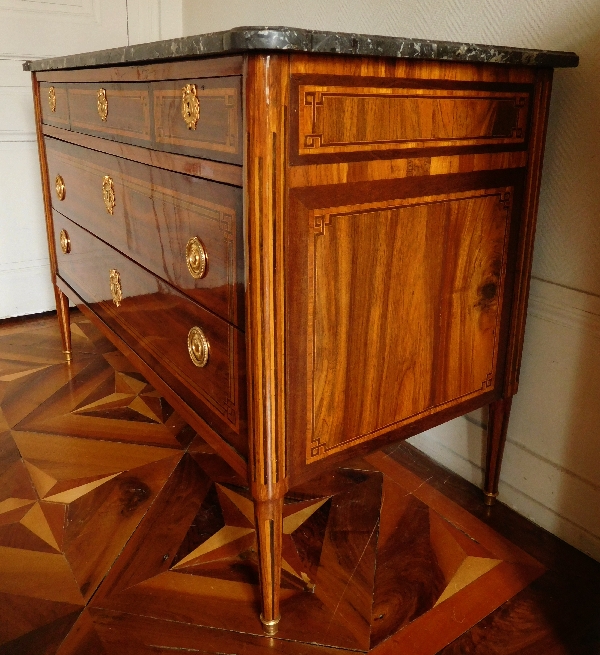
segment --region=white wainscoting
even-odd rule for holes
[[[534,278],[532,284],[519,392],[514,398],[500,483],[500,499],[536,523],[600,561],[600,298]],[[411,443],[454,471],[478,485],[482,486],[486,412],[481,410],[412,438]]]
[[[23,72],[22,65],[25,60],[89,51],[179,36],[182,31],[181,0],[15,0],[0,0],[0,290],[0,318],[31,314],[54,309],[54,297],[49,280],[49,267],[37,150],[30,74]]]
[[[127,0],[129,31],[129,44],[145,43],[164,39],[175,38],[182,36],[182,0]]]
[[[33,313],[54,308],[54,297],[51,285],[37,148],[35,140],[2,140],[0,144],[0,204],[2,215],[0,222],[0,312],[0,318]]]

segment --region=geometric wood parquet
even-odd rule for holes
[[[418,474],[389,454],[378,452],[292,490],[284,504],[284,559],[281,588],[282,619],[275,639],[265,639],[258,616],[259,598],[255,531],[250,496],[242,481],[84,318],[74,312],[74,362],[63,364],[56,319],[44,319],[0,328],[0,654],[99,655],[184,652],[258,654],[349,655],[355,653],[430,655],[521,653],[519,649],[483,650],[480,625],[502,635],[502,619],[511,603],[523,614],[527,596],[547,577],[545,566],[453,501]],[[538,643],[551,644],[544,632]]]

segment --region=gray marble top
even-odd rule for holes
[[[310,53],[389,57],[502,64],[541,67],[573,67],[578,65],[578,56],[572,52],[549,51],[467,43],[424,40],[396,37],[330,32],[283,27],[238,27],[231,30],[87,53],[24,62],[24,70],[39,71],[151,62],[212,55],[241,53],[253,51],[290,51]]]

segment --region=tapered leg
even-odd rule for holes
[[[489,412],[487,446],[486,467],[485,486],[484,484],[485,503],[490,506],[493,505],[498,495],[498,487],[502,460],[506,438],[509,419],[512,401],[512,397],[508,397],[489,404]]]
[[[259,562],[262,604],[261,620],[265,633],[270,636],[276,634],[280,617],[279,607],[282,553],[283,505],[283,498],[269,501],[255,501],[255,515],[259,555]]]
[[[63,345],[63,351],[67,362],[71,362],[72,357],[71,336],[69,306],[69,302],[68,298],[59,288],[54,286],[59,326]]]

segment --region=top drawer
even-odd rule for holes
[[[236,164],[242,164],[241,76],[134,83],[41,83],[40,88],[43,122],[64,129],[140,146]]]

